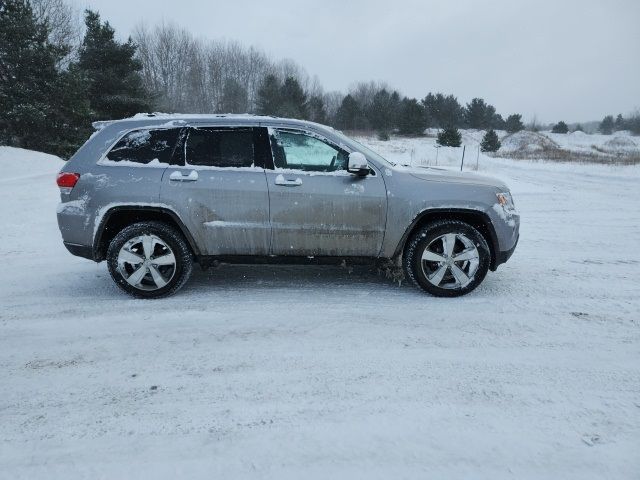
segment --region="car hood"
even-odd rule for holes
[[[441,168],[433,167],[403,167],[401,170],[417,178],[429,181],[447,182],[461,184],[479,185],[483,186],[494,187],[501,190],[508,190],[507,185],[502,181],[495,178],[477,174],[470,172],[458,172]]]

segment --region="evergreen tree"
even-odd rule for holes
[[[457,128],[462,127],[464,120],[464,110],[458,101],[456,97],[452,95],[448,95],[442,99],[441,105],[439,126],[444,127],[448,125],[454,126]]]
[[[459,147],[461,144],[461,134],[455,126],[449,126],[437,134],[437,143],[442,146]]]
[[[448,126],[461,127],[463,122],[463,109],[455,96],[451,95],[446,96],[441,93],[430,93],[421,101],[425,109],[425,115],[428,121],[427,126],[442,128]]]
[[[352,131],[357,129],[359,125],[360,109],[358,104],[352,95],[348,94],[343,99],[341,104],[336,113],[336,124],[339,129]]]
[[[390,131],[398,127],[401,111],[402,105],[402,101],[399,92],[394,90],[391,95],[390,100],[390,120],[389,125]],[[426,126],[426,119],[425,124]]]
[[[51,86],[57,77],[54,60],[61,58],[62,51],[47,42],[48,32],[46,26],[36,22],[30,5],[27,1],[13,0],[0,1],[0,133],[3,143],[30,148],[42,148],[38,145],[39,135],[30,135],[31,132],[38,133],[49,127],[47,118],[51,111],[50,99],[53,94]]]
[[[246,88],[242,86],[239,82],[231,78],[225,80],[223,88],[222,97],[219,108],[219,111],[223,113],[246,113],[248,110],[248,94]]]
[[[614,127],[614,121],[613,116],[609,115],[606,115],[602,121],[599,126],[599,130],[602,134],[607,135],[611,135],[613,131]]]
[[[524,129],[524,126],[521,119],[523,117],[519,114],[513,114],[508,116],[505,125],[505,129],[510,133],[515,133]]]
[[[400,114],[398,122],[399,131],[401,134],[412,135],[419,135],[423,133],[426,127],[424,109],[424,107],[415,99],[406,98],[402,100]]]
[[[68,51],[67,47],[52,45],[48,40],[50,31],[47,25],[36,20],[29,2],[25,0],[0,0],[0,142],[20,147],[40,150],[64,156],[73,152],[85,137],[89,128],[85,86],[82,76],[74,69],[63,72],[57,71],[57,66]]]
[[[489,129],[486,133],[483,138],[481,144],[481,150],[484,152],[495,152],[501,147],[501,143],[496,133],[493,129]]]
[[[278,115],[282,101],[281,96],[281,86],[277,77],[272,74],[265,76],[257,92],[257,112],[262,115]]]
[[[626,129],[625,122],[624,118],[623,118],[622,114],[618,114],[616,118],[615,123],[614,129],[617,131],[624,130]]]
[[[393,108],[391,94],[384,88],[375,93],[367,116],[371,126],[374,130],[388,132],[392,125],[392,114]]]
[[[640,111],[636,111],[635,113],[628,117],[625,121],[625,129],[629,130],[636,135],[640,135]]]
[[[484,119],[484,124],[483,128],[494,129],[502,129],[505,123],[501,115],[497,113],[495,107],[489,104],[486,104]]]
[[[282,101],[278,112],[280,116],[291,118],[303,119],[307,119],[307,98],[305,93],[299,83],[295,78],[290,76],[286,78],[280,90],[280,97]]]
[[[54,104],[55,111],[52,117],[55,135],[50,142],[50,151],[64,158],[69,158],[87,139],[93,130],[91,126],[91,112],[89,98],[88,83],[77,67],[70,65],[69,69],[60,73],[58,81],[58,92]]]
[[[89,85],[89,98],[93,118],[100,120],[115,119],[127,117],[139,112],[150,110],[150,100],[143,86],[141,75],[142,64],[135,58],[136,46],[130,37],[126,43],[119,43],[115,38],[115,32],[108,22],[102,23],[99,14],[90,10],[85,10],[86,33],[79,54],[78,67],[88,79]]]
[[[487,110],[487,105],[482,98],[474,98],[471,102],[467,104],[464,113],[465,122],[468,128],[477,129],[482,129],[488,126],[487,118],[492,116]],[[493,113],[495,113],[495,109],[493,109]]]
[[[501,130],[505,128],[506,123],[502,116],[501,115],[497,113],[493,113],[488,121],[488,126],[493,129],[496,129]],[[495,108],[492,106],[488,106],[490,107],[489,111],[494,110],[495,112]]]
[[[564,134],[568,133],[569,129],[567,125],[564,121],[561,121],[554,125],[552,129],[552,133],[555,133]]]
[[[427,120],[427,126],[428,128],[436,126],[439,127],[438,123],[439,119],[439,106],[436,101],[436,97],[433,93],[429,92],[425,98],[421,102],[424,107],[425,112],[425,116]]]

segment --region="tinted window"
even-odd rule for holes
[[[156,160],[162,163],[170,163],[173,150],[179,133],[179,129],[145,130],[132,131],[127,134],[111,149],[106,158],[112,161],[128,161],[145,164],[150,162]]]
[[[223,167],[251,167],[254,163],[253,129],[209,129],[199,128],[190,131],[186,144],[186,163],[192,165]]]
[[[322,171],[327,172],[341,170],[346,170],[348,163],[348,153],[315,137],[301,133],[279,130],[275,130],[271,139],[275,168],[297,169],[308,171]]]

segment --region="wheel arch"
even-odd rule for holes
[[[499,251],[498,240],[494,227],[488,215],[484,212],[478,210],[459,208],[434,208],[424,210],[417,215],[405,231],[394,253],[394,259],[400,258],[403,254],[407,243],[414,233],[430,223],[440,220],[455,220],[462,221],[476,228],[483,236],[488,244],[491,256],[490,268],[493,272],[497,267],[496,263],[497,253]]]
[[[98,262],[105,260],[108,247],[112,239],[124,228],[129,225],[144,221],[161,221],[170,225],[177,229],[185,238],[193,254],[199,256],[200,252],[193,237],[185,225],[177,214],[169,208],[157,206],[129,205],[119,205],[111,208],[104,214],[97,229],[94,239],[93,252],[94,260]]]

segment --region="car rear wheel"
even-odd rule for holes
[[[156,298],[168,296],[174,293],[182,287],[191,276],[193,261],[190,249],[182,235],[172,227],[164,223],[150,221],[133,224],[120,231],[112,240],[107,251],[107,261],[110,274],[113,279],[120,288],[129,294],[141,298]]]
[[[490,252],[487,242],[481,233],[472,226],[464,222],[454,220],[436,221],[424,227],[415,234],[406,247],[403,259],[405,275],[423,290],[435,296],[444,297],[461,296],[474,290],[483,280],[487,273],[490,263]]]

